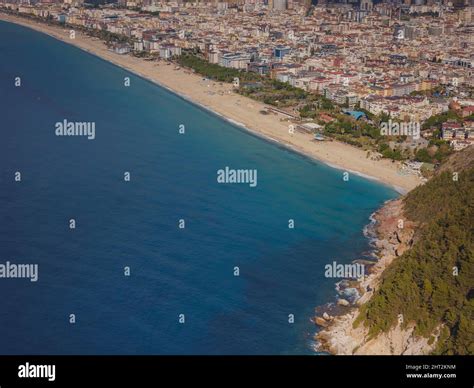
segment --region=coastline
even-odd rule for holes
[[[288,132],[288,121],[283,121],[280,115],[263,115],[259,112],[264,109],[266,105],[235,93],[230,85],[212,81],[183,69],[177,70],[171,65],[160,62],[150,62],[128,55],[120,55],[108,50],[103,42],[76,31],[76,39],[69,39],[69,30],[22,18],[5,14],[0,11],[0,20],[17,24],[30,28],[77,47],[87,52],[124,69],[175,94],[189,102],[218,116],[234,125],[255,135],[334,168],[349,172],[390,186],[403,195],[421,183],[421,179],[413,175],[400,175],[396,163],[386,160],[373,161],[366,158],[366,152],[355,147],[335,141],[327,142],[313,142],[311,134],[296,131],[293,135]]]
[[[352,280],[341,287],[339,281],[336,288],[340,296],[336,303],[316,308],[315,324],[321,328],[314,337],[317,342],[317,350],[336,355],[415,355],[428,354],[435,348],[436,340],[431,345],[426,338],[415,336],[413,324],[403,329],[399,323],[387,332],[372,338],[363,323],[353,326],[360,313],[360,307],[371,299],[382,280],[383,273],[391,264],[395,260],[413,245],[415,233],[417,225],[406,219],[403,213],[403,197],[387,202],[371,216],[371,222],[367,227],[367,238],[371,238],[374,248],[373,253],[377,258],[376,262],[368,266],[367,274],[361,280]],[[357,290],[357,297],[349,302],[345,300],[346,294],[344,290],[353,289]],[[399,219],[404,221],[404,229],[398,228]],[[342,305],[341,300],[345,301]]]

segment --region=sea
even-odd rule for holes
[[[342,171],[310,159],[278,144],[261,138],[203,108],[151,82],[77,48],[31,29],[0,21],[0,264],[37,264],[39,279],[0,277],[0,354],[84,355],[147,354],[316,355],[314,336],[317,329],[311,321],[315,308],[336,298],[335,279],[325,277],[325,264],[348,263],[367,255],[371,246],[362,231],[373,211],[398,194],[390,187],[351,173],[346,181]],[[218,173],[225,168],[257,173],[256,185],[218,181]],[[94,127],[94,136],[57,136],[64,121],[78,128]]]

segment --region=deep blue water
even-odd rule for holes
[[[33,283],[26,279],[0,279],[1,308],[0,313],[0,354],[310,354],[314,327],[309,320],[316,306],[334,299],[334,279],[324,279],[324,265],[333,261],[351,262],[369,248],[361,230],[372,212],[397,193],[385,186],[353,175],[344,183],[341,171],[315,162],[256,137],[173,94],[96,57],[47,36],[16,25],[0,22],[0,263],[39,263],[39,282]],[[258,186],[217,184],[216,170],[225,167],[258,169]],[[96,139],[54,136],[54,123],[64,120],[96,122]],[[131,182],[123,182],[123,171],[131,171]],[[77,228],[71,231],[67,220],[76,218]],[[123,266],[131,266],[131,277],[124,277]],[[178,229],[178,219],[186,219],[186,229]],[[186,126],[186,135],[177,134],[180,123]],[[16,170],[22,173],[22,182],[13,181]],[[131,87],[122,86],[125,76],[131,77]],[[21,77],[22,87],[14,87],[14,77]],[[295,219],[295,230],[288,229],[288,219]],[[186,324],[178,323],[178,314],[185,314]],[[295,324],[288,324],[288,314],[295,314]],[[69,324],[70,313],[76,314],[76,324]],[[240,277],[233,276],[234,266],[240,267]]]

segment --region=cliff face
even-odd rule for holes
[[[336,354],[426,354],[434,352],[444,354],[474,354],[474,235],[474,146],[462,152],[457,153],[423,186],[417,188],[401,199],[389,202],[375,214],[378,255],[379,261],[369,269],[368,274],[357,286],[362,296],[339,316],[326,320],[324,327],[316,336],[321,349]]]
[[[358,285],[361,296],[354,306],[348,306],[346,313],[329,321],[319,317],[316,323],[324,327],[316,336],[322,350],[335,354],[347,355],[356,354],[376,354],[381,355],[404,354],[426,354],[432,351],[435,342],[428,346],[428,339],[415,336],[413,325],[402,329],[399,323],[386,333],[381,334],[374,338],[370,337],[368,328],[360,325],[355,329],[354,324],[360,312],[358,307],[366,303],[371,298],[378,288],[384,271],[389,265],[413,245],[415,233],[416,224],[406,219],[403,214],[403,203],[400,199],[388,202],[379,210],[375,214],[377,240],[375,242],[380,259],[369,269],[369,273]]]
[[[353,311],[343,316],[335,318],[333,325],[317,334],[317,338],[321,345],[320,349],[333,354],[342,355],[419,355],[428,354],[432,352],[436,345],[436,341],[430,343],[429,339],[415,335],[413,326],[403,329],[398,325],[387,332],[381,334],[375,338],[370,339],[367,329],[362,327],[353,328],[353,324],[357,317],[359,311]]]

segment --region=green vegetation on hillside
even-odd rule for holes
[[[433,127],[441,128],[441,124],[448,121],[460,121],[460,117],[459,116],[455,111],[451,110],[449,110],[449,111],[435,115],[432,116],[425,121],[422,126],[422,130],[427,129]]]
[[[428,148],[419,148],[415,154],[415,160],[421,162],[433,163],[435,164],[444,162],[449,156],[453,154],[453,150],[449,143],[441,139],[431,139]]]
[[[443,327],[435,352],[441,354],[474,354],[474,167],[471,162],[470,167],[459,173],[457,181],[453,180],[453,172],[445,171],[431,179],[428,183],[415,189],[407,195],[404,201],[406,217],[421,224],[414,245],[391,265],[384,273],[381,285],[371,300],[361,307],[361,312],[355,324],[363,322],[369,329],[369,335],[374,336],[387,331],[397,323],[398,314],[403,314],[404,319],[403,326],[415,323],[415,334],[429,338],[438,328]]]
[[[384,158],[400,161],[405,160],[409,157],[405,155],[404,154],[400,148],[396,148],[392,149],[387,143],[381,143],[378,148],[378,152],[380,152]]]

